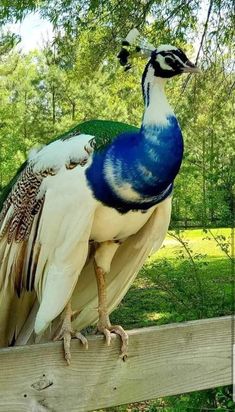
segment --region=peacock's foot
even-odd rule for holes
[[[71,323],[71,319],[69,319],[66,317],[63,322],[62,326],[59,332],[54,339],[54,341],[61,340],[63,340],[64,349],[64,353],[65,361],[66,359],[68,365],[70,365],[71,359],[71,349],[70,351],[72,337],[77,338],[82,343],[86,350],[87,348],[88,350],[88,342],[86,338],[79,332],[73,330]]]
[[[108,322],[104,323],[99,321],[97,326],[97,330],[102,333],[103,333],[106,339],[106,342],[109,347],[110,343],[111,345],[112,333],[114,333],[120,336],[122,344],[121,347],[121,352],[120,357],[125,361],[128,355],[127,356],[128,348],[128,335],[124,329],[119,325],[112,325]]]

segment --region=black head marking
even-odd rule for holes
[[[126,66],[128,63],[128,59],[130,55],[130,53],[127,49],[123,47],[117,56],[119,60],[121,65],[124,66]]]
[[[158,51],[157,49],[152,53],[150,61],[152,66],[154,69],[154,74],[156,77],[169,78],[182,73],[185,63],[188,62],[188,59],[184,52],[181,49],[169,48],[169,50],[162,50]],[[162,65],[162,60],[157,57],[162,55],[165,65]],[[165,67],[168,66],[169,68]]]
[[[128,61],[131,55],[130,51],[127,49],[130,49],[130,45],[128,41],[124,40],[122,43],[123,46],[117,57],[119,60],[121,65],[125,67],[125,71],[129,70],[131,67],[131,65]],[[138,46],[136,46],[134,51],[137,53],[139,53],[141,52],[141,48]]]
[[[153,50],[155,51],[152,51],[150,61],[152,62],[156,60],[157,52],[157,50]]]
[[[123,40],[122,43],[123,46],[130,46],[130,44],[127,40]]]

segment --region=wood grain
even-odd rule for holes
[[[76,340],[72,342],[72,361],[69,368],[63,360],[62,342],[20,347],[0,349],[0,412],[82,412],[137,401],[225,385],[232,383],[232,330],[232,317],[222,317],[176,324],[166,325],[129,331],[130,340],[129,345],[129,357],[125,363],[119,357],[120,342],[118,337],[114,338],[111,346],[107,347],[102,336],[95,336],[89,337],[89,348],[86,352]]]

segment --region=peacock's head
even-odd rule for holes
[[[200,69],[190,61],[184,52],[179,48],[169,45],[161,45],[156,48],[140,35],[137,29],[132,29],[126,38],[122,43],[122,48],[118,56],[121,64],[128,70],[131,66],[128,60],[132,53],[145,57],[151,57],[146,66],[145,73],[150,68],[155,77],[159,77],[165,79],[184,73],[199,73]]]
[[[168,45],[160,45],[157,49],[151,52],[151,56],[148,64],[152,66],[154,70],[154,76],[164,78],[170,78],[176,75],[179,75],[183,73],[199,73],[200,69],[194,64],[190,61],[186,55],[181,49],[174,46]]]

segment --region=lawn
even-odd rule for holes
[[[120,305],[111,316],[112,322],[121,324],[127,329],[164,324],[168,323],[227,315],[232,313],[233,304],[232,285],[231,240],[231,229],[214,229],[209,232],[197,229],[193,230],[180,231],[180,233],[170,232],[165,241],[160,251],[151,255],[132,286]],[[161,399],[136,405],[132,405],[109,409],[109,411],[130,412],[141,411],[152,412],[162,410],[171,412],[196,410],[205,411],[210,410],[235,411],[235,407],[231,400],[231,389],[227,387],[218,389],[197,392],[190,394]]]
[[[231,261],[225,253],[209,233],[205,233],[201,230],[188,230],[180,233],[180,239],[184,241],[184,245],[170,235],[168,235],[160,251],[151,255],[136,280],[119,307],[112,315],[113,322],[120,322],[128,329],[137,327],[157,325],[166,323],[220,316],[232,313],[232,291],[231,287],[232,277],[232,268]],[[220,241],[222,235],[230,246],[231,236],[229,229],[215,229],[212,234]]]

